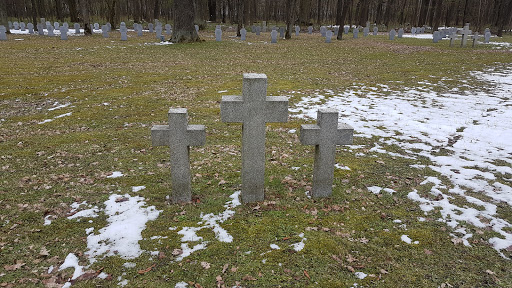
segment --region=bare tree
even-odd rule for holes
[[[188,0],[174,0],[174,28],[173,33],[171,37],[171,41],[175,43],[179,43],[194,42],[201,41],[195,29],[194,24],[194,15],[195,15],[193,2]]]
[[[87,35],[92,35],[91,26],[90,24],[89,9],[87,0],[79,0],[80,9],[82,18],[82,23],[84,27],[84,34]]]

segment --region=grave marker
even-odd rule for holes
[[[489,43],[490,41],[491,33],[490,31],[486,31],[484,35],[484,43]]]
[[[95,30],[99,30],[99,23],[94,23],[94,28]]]
[[[353,31],[353,38],[356,39],[358,38],[359,29],[358,28],[354,28]]]
[[[26,24],[23,22],[21,22],[20,25],[20,29],[23,33],[26,29]]]
[[[6,41],[7,39],[6,31],[7,31],[6,27],[2,25],[0,25],[0,41]]]
[[[13,25],[11,21],[8,21],[8,28],[9,30],[13,28]],[[5,29],[5,26],[4,27]]]
[[[126,25],[121,25],[120,28],[121,39],[119,40],[123,41],[127,41],[127,29]]]
[[[62,26],[65,27],[69,30],[69,24],[66,22],[64,22]]]
[[[42,23],[37,23],[37,28],[38,34],[42,36],[43,34],[44,36],[44,27]]]
[[[414,35],[416,34],[416,27],[412,27],[411,30],[411,34]]]
[[[330,29],[326,31],[326,36],[325,43],[331,43],[332,35],[333,37],[333,33]]]
[[[59,28],[60,34],[60,39],[63,40],[68,40],[68,34],[67,36],[68,29],[66,27],[62,26]]]
[[[315,154],[313,174],[312,197],[327,197],[331,195],[334,176],[334,168],[336,161],[335,157],[336,151],[336,145],[348,145],[353,143],[353,128],[346,124],[338,124],[338,113],[336,109],[320,109],[317,113],[317,124],[305,124],[301,125],[300,136],[300,142],[304,145],[315,145]]]
[[[14,22],[13,24],[14,30],[19,30],[19,23],[18,22]]]
[[[373,36],[377,36],[378,34],[378,28],[376,25],[373,29]]]
[[[466,23],[463,30],[461,32],[462,36],[461,47],[465,47],[467,43],[467,40],[472,31],[470,30],[469,29],[469,23]]]
[[[137,34],[139,37],[142,36],[143,36],[143,28],[142,24],[138,24],[137,27],[138,27]]]
[[[398,33],[398,38],[402,38],[404,33],[404,29],[403,28],[399,28]]]
[[[273,122],[287,122],[288,114],[288,102],[287,98],[282,96],[272,97],[266,96],[267,86],[267,76],[263,74],[248,73],[243,75],[243,85],[242,96],[223,96],[221,103],[221,118],[222,122],[227,122],[242,123],[242,201],[246,203],[250,202],[261,201],[264,199],[265,162],[265,141],[266,123]]]
[[[339,26],[336,26],[334,29],[334,36],[337,37],[339,33]]]
[[[220,42],[222,37],[222,31],[219,25],[218,25],[215,30],[215,33],[216,41]]]
[[[55,29],[60,31],[60,26],[59,22],[54,22],[53,25]]]
[[[107,25],[103,25],[102,28],[102,36],[105,38],[109,38],[108,27]]]
[[[295,36],[299,36],[300,28],[300,26],[295,26]]]
[[[161,25],[157,25],[155,29],[156,33],[156,38],[161,41],[163,41],[164,36],[163,38],[162,33],[162,27]]]
[[[198,25],[194,25],[195,27],[196,33],[199,33],[199,26]]]
[[[271,35],[271,43],[277,43],[277,32],[276,30],[272,30]]]
[[[241,41],[246,41],[246,36],[247,32],[245,28],[242,28],[240,31],[240,35],[241,35],[240,37]]]
[[[266,23],[267,25],[266,21],[262,21],[262,26],[263,24],[262,31],[262,32],[266,32],[267,31],[267,27]]]
[[[54,36],[54,29],[51,24],[49,25],[47,25],[48,35],[49,36]]]
[[[28,33],[30,34],[33,34],[34,32],[34,25],[32,23],[28,23],[27,25],[28,31],[29,29]]]
[[[320,32],[322,37],[326,37],[326,32],[327,30],[325,26],[321,26],[320,28]]]
[[[80,24],[78,23],[74,23],[75,34],[80,34]]]
[[[107,32],[110,32],[111,30],[111,25],[108,21],[106,24],[107,28]]]
[[[433,43],[438,43],[441,38],[440,33],[439,31],[435,31],[433,34]]]
[[[452,47],[456,38],[457,38],[457,35],[454,33],[452,33],[449,38],[450,38],[450,47]]]
[[[261,32],[261,27],[260,26],[256,26],[256,35],[259,36]]]
[[[312,34],[313,30],[313,26],[308,26],[308,34]]]
[[[344,26],[344,34],[348,34],[349,32],[350,27],[348,26]]]
[[[364,37],[367,37],[369,33],[369,29],[370,28],[366,27],[363,29],[363,33]]]
[[[191,187],[191,179],[189,153],[190,146],[199,146],[204,145],[206,137],[205,128],[203,125],[188,125],[188,120],[187,109],[181,108],[171,108],[168,113],[168,125],[154,125],[151,130],[152,146],[170,146],[171,182],[171,198],[173,203],[190,202],[192,198]]]
[[[472,47],[476,47],[477,46],[480,35],[476,32],[473,35],[473,40]]]
[[[389,40],[394,40],[396,35],[396,32],[393,28],[389,33]]]
[[[166,35],[170,35],[171,33],[171,25],[169,24],[167,24],[165,25]]]

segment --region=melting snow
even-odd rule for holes
[[[124,176],[122,172],[118,171],[114,171],[112,174],[112,175],[105,177],[108,178],[116,178]]]
[[[413,243],[412,239],[409,238],[408,235],[402,235],[401,238],[402,241],[408,244],[419,244],[419,241],[414,241]]]

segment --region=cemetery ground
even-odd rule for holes
[[[128,41],[119,41],[119,31],[106,40],[98,34],[90,37],[70,37],[68,41],[39,36],[9,35],[9,41],[0,42],[4,52],[0,72],[0,249],[0,287],[90,287],[94,286],[163,287],[361,287],[512,287],[512,247],[500,245],[512,242],[511,152],[499,144],[510,139],[512,52],[489,45],[472,48],[449,47],[448,39],[434,45],[430,40],[407,38],[390,41],[386,35],[352,39],[351,35],[327,45],[317,32],[270,44],[270,32],[257,36],[249,32],[245,43],[226,33],[217,43],[211,31],[200,33],[203,43],[176,45],[155,45],[154,34],[138,38],[130,31]],[[268,95],[290,97],[290,121],[267,125],[265,201],[240,205],[237,192],[241,185],[241,125],[220,122],[221,95],[240,95],[244,72],[265,73],[268,77]],[[150,127],[155,124],[166,124],[169,107],[188,108],[189,123],[206,125],[206,145],[190,149],[193,203],[182,205],[169,203],[170,176],[168,147],[151,147]],[[337,147],[333,196],[314,200],[305,193],[311,189],[314,147],[301,145],[298,138],[299,124],[314,123],[317,108],[326,106],[340,110],[340,121],[354,126],[354,145]],[[498,41],[512,43],[508,35]],[[490,133],[497,127],[504,133]]]

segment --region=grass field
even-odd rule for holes
[[[352,170],[336,169],[334,193],[329,199],[310,199],[304,193],[310,189],[314,147],[300,145],[297,133],[288,133],[308,121],[291,116],[288,122],[267,125],[266,197],[264,202],[231,207],[235,214],[220,225],[234,238],[232,242],[217,241],[211,227],[200,229],[197,234],[207,247],[182,259],[182,235],[177,233],[182,227],[198,227],[203,215],[222,213],[232,194],[241,188],[241,125],[220,122],[220,100],[222,95],[239,95],[242,88],[242,74],[246,72],[263,73],[268,76],[268,95],[289,95],[290,107],[296,105],[302,97],[326,90],[343,91],[355,85],[374,87],[379,83],[404,93],[420,81],[447,79],[442,86],[431,87],[433,91],[442,92],[457,88],[459,92],[490,89],[468,72],[512,65],[512,51],[482,45],[476,48],[449,47],[447,39],[435,44],[428,40],[406,38],[390,41],[383,35],[325,43],[319,34],[299,36],[270,45],[270,34],[255,35],[248,32],[247,43],[235,39],[232,32],[225,32],[223,42],[215,42],[213,32],[199,33],[204,42],[178,45],[154,45],[155,37],[146,33],[142,38],[130,31],[128,41],[121,43],[119,33],[113,32],[108,40],[99,34],[88,37],[72,37],[67,41],[41,36],[9,35],[9,40],[0,43],[3,54],[0,71],[0,287],[61,287],[68,281],[74,287],[173,287],[181,281],[195,287],[349,287],[356,283],[361,287],[512,287],[512,262],[501,256],[487,241],[497,234],[488,228],[467,226],[473,231],[469,247],[453,234],[455,229],[439,221],[440,212],[436,210],[427,215],[407,195],[414,190],[423,192],[430,188],[420,184],[429,176],[439,177],[449,187],[450,182],[432,169],[414,169],[410,165],[431,165],[429,158],[410,159],[370,151],[376,141],[387,151],[404,153],[398,146],[385,144],[378,136],[354,137],[354,147],[338,147],[336,160]],[[165,124],[169,107],[188,107],[189,124],[206,125],[207,141],[205,146],[191,148],[193,203],[184,205],[169,204],[170,183],[169,152],[167,148],[151,146],[150,129],[153,124]],[[106,251],[91,263],[87,238],[111,223],[105,211],[105,202],[113,195],[125,195],[114,203],[128,203],[139,195],[140,212],[152,205],[160,213],[143,227],[140,256],[123,258],[122,251]],[[74,268],[58,269],[70,253],[75,254],[86,273],[71,281]],[[85,202],[79,210],[96,208],[96,217],[68,218],[78,211],[71,204]],[[499,218],[512,222],[512,208],[505,203],[497,203]],[[366,187],[389,187],[397,193],[372,194]],[[408,244],[402,240],[404,234],[419,244]],[[297,252],[292,244],[303,242],[305,248]],[[455,203],[472,206],[453,194]],[[123,172],[123,177],[108,178],[114,171]],[[474,191],[474,197],[488,201],[480,191]],[[498,41],[512,43],[512,36],[507,36]],[[503,256],[511,258],[512,252],[504,248]],[[135,193],[135,186],[146,186]]]

